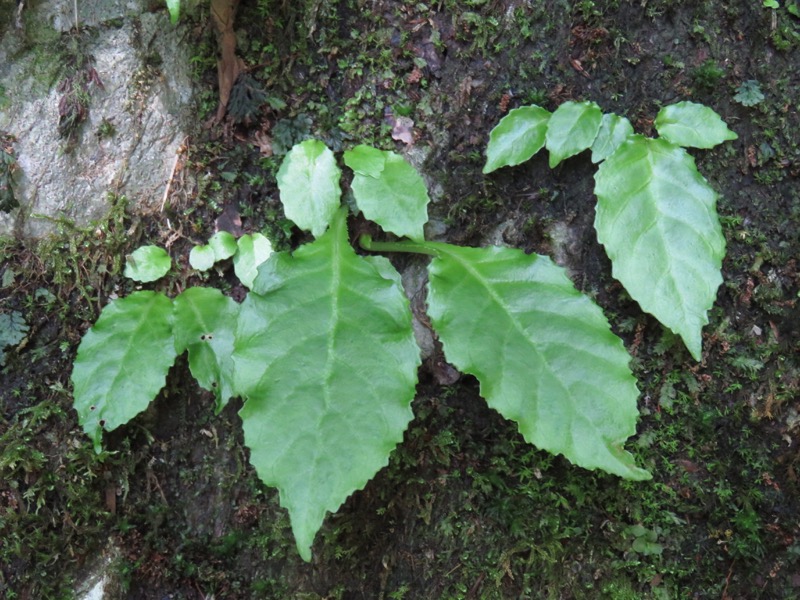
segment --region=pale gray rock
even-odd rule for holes
[[[108,600],[121,597],[121,593],[117,563],[120,559],[120,550],[110,544],[105,550],[89,561],[89,565],[79,577],[75,590],[74,597],[78,600]]]
[[[104,89],[90,84],[88,118],[81,125],[71,152],[58,132],[59,82],[69,73],[56,49],[75,35],[73,3],[60,0],[46,0],[28,7],[22,31],[7,25],[0,33],[0,130],[17,138],[14,147],[19,168],[15,191],[21,206],[9,215],[0,212],[0,234],[41,237],[54,229],[54,219],[67,219],[81,226],[105,215],[110,206],[109,195],[126,195],[133,210],[160,205],[174,164],[177,151],[186,138],[186,126],[193,117],[190,54],[183,27],[171,25],[166,11],[147,12],[148,3],[143,0],[81,0],[78,5],[82,30],[80,36]],[[99,135],[107,123],[113,127],[114,135]]]

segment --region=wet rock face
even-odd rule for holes
[[[78,3],[80,34],[75,31],[74,3],[61,0],[47,0],[27,6],[22,30],[4,24],[0,32],[0,131],[13,136],[18,168],[14,178],[15,195],[21,206],[9,214],[0,213],[0,233],[34,237],[45,235],[54,228],[53,219],[65,218],[82,225],[105,214],[109,206],[109,194],[126,195],[132,207],[160,205],[177,151],[185,137],[184,125],[191,119],[192,91],[188,45],[182,42],[182,29],[171,25],[165,10],[149,12],[146,0],[83,0]]]

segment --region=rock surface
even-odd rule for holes
[[[65,218],[81,225],[104,215],[109,207],[109,194],[125,195],[133,207],[159,206],[174,164],[176,152],[185,139],[184,125],[191,116],[192,86],[188,47],[181,43],[182,29],[171,25],[165,9],[150,13],[144,0],[83,0],[78,3],[80,32],[76,33],[73,3],[60,0],[47,0],[25,8],[21,30],[13,27],[13,17],[0,26],[0,131],[13,136],[18,168],[14,193],[22,206],[9,214],[0,213],[0,233],[29,237],[43,236],[54,229],[56,219]],[[63,102],[65,79],[73,77],[73,89],[79,88],[74,75],[79,72],[90,73],[93,67],[102,86],[89,80],[84,89],[88,100],[85,120],[77,125],[72,142],[59,135],[59,104]]]

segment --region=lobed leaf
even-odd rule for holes
[[[314,242],[298,249],[294,254],[275,253],[261,266],[252,291],[242,305],[234,353],[236,388],[247,397],[241,412],[245,441],[251,450],[251,461],[263,482],[280,490],[281,504],[288,509],[299,553],[306,561],[311,559],[311,545],[327,511],[335,511],[353,491],[361,489],[388,460],[391,450],[399,443],[412,416],[410,405],[414,396],[419,355],[412,331],[410,310],[397,273],[385,258],[360,258],[349,245],[346,227],[346,210],[341,209],[335,217],[330,230]]]
[[[429,315],[449,360],[464,372],[475,375],[480,383],[481,393],[491,407],[518,424],[524,439],[542,449],[565,455],[571,462],[589,469],[601,469],[628,479],[649,479],[649,473],[635,466],[633,457],[622,448],[625,440],[635,432],[638,392],[622,342],[612,332],[600,308],[574,288],[564,271],[545,257],[506,248],[464,248],[428,242],[424,245],[439,252],[429,266]]]
[[[654,123],[659,135],[668,141],[678,146],[708,149],[729,140],[734,140],[738,138],[737,134],[730,130],[717,113],[710,108],[703,105],[685,101],[662,108],[659,112]]]
[[[545,145],[545,137],[551,116],[550,112],[536,105],[532,105],[511,110],[492,130],[487,148],[487,160],[482,173],[487,174],[505,166],[513,166],[518,165],[528,160],[540,150]]]
[[[124,275],[129,278],[144,283],[151,282],[157,280],[165,275],[171,267],[171,259],[164,249],[156,246],[149,245],[147,246],[142,246],[126,257],[126,265],[124,271]]]
[[[599,106],[593,102],[565,102],[554,111],[548,123],[545,138],[545,143],[549,153],[549,167],[554,168],[563,160],[591,148],[599,132],[603,115]]]
[[[722,279],[720,270],[725,251],[725,243],[716,211],[716,194],[697,170],[693,159],[685,150],[665,140],[633,136],[600,166],[595,176],[595,193],[598,199],[595,222],[598,239],[604,246],[613,266],[613,274],[643,309],[681,337],[695,360],[701,359],[701,329],[708,322],[707,311],[712,305]]]
[[[634,134],[634,130],[628,119],[614,114],[603,114],[601,124],[598,134],[591,147],[592,157],[591,159],[593,163],[598,163],[604,160],[614,153],[619,146],[629,137]]]
[[[213,288],[191,287],[174,299],[174,336],[176,351],[179,355],[188,349],[190,370],[202,388],[216,393],[218,413],[235,393],[233,389],[233,366],[232,357],[239,306],[234,300]]]
[[[317,140],[307,140],[294,146],[286,156],[277,174],[277,181],[286,216],[302,229],[311,232],[314,237],[319,237],[326,229],[340,204],[341,191],[339,187],[340,172],[333,154],[323,143]]]
[[[427,206],[430,201],[424,181],[417,171],[401,156],[393,152],[383,151],[364,145],[360,145],[344,153],[345,164],[355,172],[351,186],[357,206],[367,218],[377,223],[386,231],[416,240],[422,240],[424,236],[423,227],[428,220]]]
[[[173,305],[171,300],[162,294],[150,291],[138,291],[125,298],[115,300],[106,306],[95,324],[84,336],[79,346],[72,373],[74,404],[84,431],[93,439],[95,450],[100,453],[103,430],[112,430],[130,420],[145,409],[164,386],[167,373],[177,355],[173,335]]]

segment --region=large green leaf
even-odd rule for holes
[[[536,105],[531,105],[512,110],[492,129],[487,149],[487,160],[482,172],[487,174],[502,167],[518,165],[528,160],[544,146],[548,123],[551,116],[550,112]]]
[[[138,291],[127,297],[113,301],[104,308],[97,322],[84,336],[79,346],[72,373],[74,404],[85,432],[92,438],[96,451],[100,452],[103,430],[112,430],[130,420],[145,409],[165,384],[166,375],[177,355],[173,335],[173,305],[171,300],[162,294],[149,291]]]
[[[323,143],[317,140],[307,140],[294,146],[286,156],[277,174],[277,181],[286,216],[302,229],[310,232],[318,238],[326,229],[340,204],[341,191],[339,187],[340,172],[333,154]]]
[[[540,448],[566,456],[571,462],[589,469],[601,469],[629,479],[648,479],[650,474],[634,465],[633,457],[623,449],[623,442],[636,431],[638,389],[628,366],[629,357],[620,340],[611,331],[599,307],[575,289],[565,273],[547,258],[508,248],[461,248],[444,244],[425,243],[439,253],[429,266],[429,316],[444,346],[446,357],[461,370],[476,376],[488,404],[509,419],[516,421],[524,439]]]
[[[633,136],[600,166],[595,176],[598,201],[595,222],[598,237],[612,262],[613,274],[645,311],[651,313],[663,324],[682,337],[693,357],[699,361],[701,355],[701,328],[708,322],[707,311],[715,300],[717,289],[722,281],[720,270],[725,251],[725,243],[716,211],[716,194],[697,170],[693,159],[686,151],[664,140]]]
[[[401,288],[399,276],[384,257],[366,259],[355,254],[348,242],[345,210],[339,210],[328,233],[293,253],[275,253],[260,268],[253,289],[242,305],[234,357],[237,388],[247,397],[241,413],[246,444],[251,448],[251,460],[263,482],[280,489],[281,504],[288,509],[298,549],[304,560],[310,560],[310,547],[327,511],[335,511],[353,491],[361,489],[387,461],[412,417],[410,405],[415,393],[416,373],[420,360],[413,334],[409,306]]]
[[[737,134],[730,130],[717,113],[710,108],[703,105],[686,101],[661,108],[655,120],[655,126],[660,136],[676,145],[695,148],[708,149],[729,140],[734,140],[738,138]]]
[[[424,238],[423,227],[428,220],[427,206],[430,201],[424,181],[417,171],[401,156],[393,152],[379,150],[366,145],[360,145],[344,153],[345,164],[354,171],[355,175],[351,185],[356,204],[365,217],[379,224],[385,230],[399,236],[419,240]]]
[[[603,115],[601,110],[595,102],[565,102],[554,111],[548,123],[545,139],[547,148],[549,152],[549,165],[552,169],[563,160],[579,153],[591,147],[599,132]]]
[[[221,410],[234,393],[232,384],[234,337],[236,328],[239,306],[235,301],[213,288],[191,287],[174,299],[174,335],[176,350],[179,354],[188,349],[190,370],[201,386],[205,389],[214,392],[217,398],[217,411]]]

